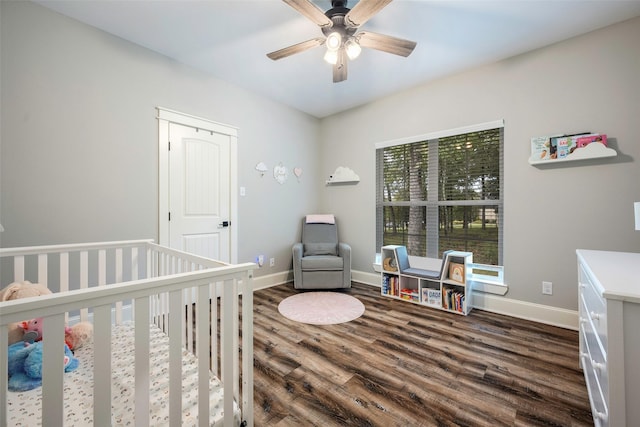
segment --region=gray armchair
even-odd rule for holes
[[[339,242],[336,222],[334,215],[309,215],[302,220],[302,241],[292,246],[294,277],[294,289],[328,289],[351,288],[351,248],[348,244]]]

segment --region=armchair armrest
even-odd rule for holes
[[[293,266],[294,272],[294,286],[298,287],[302,285],[301,281],[302,275],[301,261],[303,253],[303,245],[300,241],[299,243],[295,243],[292,247]]]
[[[343,283],[344,287],[351,287],[351,248],[349,244],[345,243],[339,242],[338,247],[338,256],[342,257],[343,259],[344,272],[343,277]]]

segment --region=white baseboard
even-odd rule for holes
[[[291,270],[289,271],[281,272],[263,276],[253,277],[253,286],[254,290],[258,290],[291,282],[293,281],[293,271]]]
[[[474,309],[482,310],[560,327],[573,330],[578,330],[578,311],[565,309],[508,298],[498,295],[476,292],[472,302]],[[290,282],[294,279],[291,271],[253,278],[255,290],[262,289]],[[380,274],[353,270],[352,275],[352,281],[380,288]]]

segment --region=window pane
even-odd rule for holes
[[[449,249],[472,252],[474,262],[493,265],[498,265],[498,206],[440,206],[439,211],[439,253]]]
[[[406,206],[386,206],[383,208],[384,216],[383,239],[383,245],[402,245],[406,246],[409,255],[426,257],[426,211],[425,207],[417,206],[412,207]],[[409,219],[413,217],[413,222]]]
[[[385,202],[406,201],[418,201],[427,199],[427,180],[428,144],[424,142],[415,143],[385,148],[383,156],[383,165],[384,170],[383,175],[384,184],[383,191],[383,197]]]
[[[500,133],[499,128],[485,131],[469,133],[440,139],[438,147],[439,163],[439,200],[443,201],[462,200],[500,200],[499,192],[500,184],[499,177]]]

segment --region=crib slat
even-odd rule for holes
[[[193,306],[198,300],[197,295],[194,296],[195,289],[188,288],[184,290],[184,298],[186,313],[186,327],[184,345],[190,352],[194,352],[193,327]]]
[[[181,314],[183,309],[182,294],[180,290],[170,292],[169,321],[169,417],[170,425],[175,426],[181,425],[182,413],[182,400],[180,397],[182,394],[182,323],[183,316]]]
[[[93,394],[94,398],[94,423],[99,426],[106,420],[111,420],[111,311],[111,304],[99,306],[94,308],[94,386]]]
[[[233,287],[230,280],[226,280],[223,285],[223,289],[221,305],[223,311],[222,316],[223,321],[221,343],[222,354],[221,365],[222,363],[223,397],[223,410],[225,415],[233,413],[234,392],[233,375],[234,354],[233,347],[233,329],[232,331],[233,322],[229,320],[233,315],[234,308],[232,303],[233,299]],[[232,427],[233,423],[233,417],[224,417],[224,427]]]
[[[0,410],[0,426],[7,426],[7,387],[4,385],[8,383],[8,355],[6,351],[0,351],[0,386]],[[0,343],[4,343],[8,342],[8,330],[7,326],[0,325]]]
[[[69,252],[61,252],[59,255],[59,292],[65,292],[69,290]],[[69,319],[69,313],[65,313],[65,323],[67,323]]]
[[[233,309],[232,316],[232,325],[233,359],[231,360],[238,361],[239,359],[239,347],[238,343],[239,339],[239,306],[238,283],[237,279],[230,280],[229,286],[232,286],[232,298],[233,300],[232,305]],[[234,399],[237,401],[241,400],[239,394],[240,392],[240,377],[239,373],[240,367],[239,363],[233,363],[233,378],[232,380],[234,384]]]
[[[219,359],[218,354],[218,312],[217,283],[212,283],[209,285],[210,289],[210,296],[211,300],[210,309],[211,329],[210,352],[211,356],[210,367],[211,371],[216,377],[220,377],[218,362]]]
[[[150,346],[149,343],[149,297],[135,299],[135,344],[136,342],[135,357],[135,417],[136,425],[149,426],[149,388],[150,384],[149,375],[150,370],[149,361]]]
[[[215,330],[210,336],[209,325],[218,321],[209,319],[209,285],[204,285],[198,287],[198,296],[196,306],[196,332],[197,336],[196,341],[197,360],[198,366],[198,418],[200,427],[209,426],[210,411],[209,404],[209,363],[209,346],[205,344],[216,337]],[[211,304],[216,304],[215,297]]]
[[[43,341],[42,379],[43,383],[42,388],[42,423],[43,427],[53,426],[52,427],[62,426],[64,421],[64,407],[63,403],[64,399],[63,387],[64,361],[64,314],[56,314],[58,315],[47,316],[43,324],[43,336],[50,337]]]
[[[20,282],[26,280],[24,279],[25,271],[25,261],[24,256],[15,256],[14,259],[14,281],[16,282]]]
[[[123,280],[123,270],[122,249],[118,247],[115,251],[115,283],[121,283]],[[116,324],[118,325],[122,324],[123,318],[123,306],[122,301],[118,301],[115,308],[116,320]]]
[[[139,257],[138,248],[134,246],[131,250],[131,276],[132,274],[131,280],[136,280],[138,279],[139,265],[138,267]]]
[[[187,347],[191,352],[195,352],[195,346],[193,340],[193,306],[191,305],[187,312]],[[192,303],[196,303],[200,300],[197,294],[195,289],[187,289],[187,291],[191,296]],[[182,266],[182,271],[185,272],[192,271],[189,266],[185,259],[181,262]]]
[[[79,255],[80,255],[80,267],[79,265],[80,273],[80,288],[85,290],[88,286],[88,277],[89,273],[88,252],[86,251],[81,251]],[[88,309],[84,308],[80,310],[80,321],[88,321]]]
[[[60,292],[65,292],[69,290],[69,252],[62,252],[59,257],[60,269],[60,276],[59,280]]]
[[[47,286],[48,280],[48,254],[38,254],[38,283],[43,284],[41,285]]]
[[[146,253],[146,278],[150,278],[154,277],[152,273],[153,273],[153,251],[149,248],[147,246]]]
[[[242,414],[248,426],[252,427],[254,422],[252,406],[254,397],[253,388],[253,356],[254,352],[253,345],[253,288],[251,280],[251,273],[244,275],[242,282],[242,377]]]

